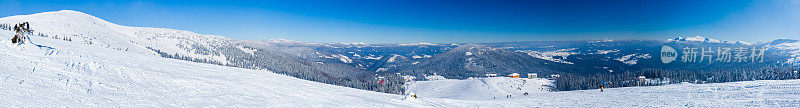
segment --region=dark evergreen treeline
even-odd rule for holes
[[[730,69],[718,68],[719,69],[696,70],[674,70],[649,68],[636,71],[629,71],[616,74],[597,74],[588,76],[572,74],[565,74],[555,80],[555,86],[557,90],[563,91],[574,90],[597,89],[604,85],[605,88],[620,87],[643,86],[650,86],[668,84],[687,82],[690,83],[716,83],[742,81],[765,80],[775,80],[800,79],[800,68],[792,66],[768,65],[770,66],[748,67],[742,67]],[[644,76],[647,80],[642,80],[637,77]]]
[[[214,46],[214,50],[196,45],[186,45],[190,49],[194,49],[196,53],[206,55],[213,55],[217,56],[224,55],[227,62],[224,63],[218,60],[214,60],[191,57],[179,54],[169,54],[158,49],[147,47],[149,49],[157,53],[163,57],[190,61],[252,69],[262,69],[269,70],[276,73],[290,76],[302,79],[335,85],[388,93],[400,94],[404,92],[404,88],[402,87],[404,83],[402,78],[396,75],[390,74],[370,74],[366,71],[360,70],[336,60],[330,59],[323,59],[316,56],[305,54],[312,52],[305,48],[271,47],[267,48],[249,47],[252,45],[232,44],[222,45]],[[248,53],[243,51],[236,46],[255,49],[259,51]],[[378,77],[383,77],[383,79],[375,79]],[[301,52],[299,53],[289,53],[291,52]]]

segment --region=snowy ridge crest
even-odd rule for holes
[[[191,58],[212,61],[223,64],[227,63],[225,56],[219,53],[213,46],[225,44],[232,40],[225,37],[213,35],[205,35],[187,31],[162,28],[138,27],[130,27],[115,24],[88,14],[72,10],[62,10],[60,11],[46,12],[28,15],[20,15],[0,18],[0,23],[5,24],[14,24],[24,22],[29,22],[34,36],[44,37],[102,47],[145,54],[156,55],[178,55]]]
[[[678,37],[670,39],[667,39],[667,41],[672,42],[692,42],[711,43],[722,43],[733,44],[752,45],[752,44],[747,42],[741,41],[732,41],[720,40],[704,37],[700,36],[697,36],[693,37]]]
[[[770,49],[775,49],[781,51],[782,53],[786,53],[791,57],[785,62],[789,64],[800,65],[800,41],[796,40],[786,39],[779,39],[772,42],[771,43]]]

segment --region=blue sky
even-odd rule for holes
[[[680,36],[704,36],[724,40],[765,41],[781,38],[800,39],[800,0],[713,0],[709,1],[693,0],[636,0],[608,1],[588,0],[584,1],[568,0],[548,0],[544,1],[528,0],[515,1],[481,0],[361,0],[335,1],[326,0],[252,1],[162,0],[119,1],[111,0],[86,1],[78,0],[54,1],[31,0],[2,0],[0,4],[0,16],[18,15],[69,9],[84,12],[114,23],[128,26],[159,27],[186,30],[206,34],[220,35],[243,40],[264,40],[277,38],[310,42],[354,42],[377,43],[414,43],[419,42],[442,43],[558,40],[633,39],[663,39]]]

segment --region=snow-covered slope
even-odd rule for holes
[[[524,86],[507,84],[520,84],[519,81],[504,79],[491,79],[455,80],[447,80],[418,82],[411,86],[409,91],[414,91],[421,100],[438,105],[449,107],[796,107],[800,105],[800,80],[779,80],[749,81],[726,83],[702,84],[691,84],[687,83],[658,86],[614,88],[605,89],[603,93],[598,90],[587,90],[556,92],[539,92],[530,88],[536,89],[535,85],[544,80],[533,81]],[[529,95],[522,95],[519,90],[507,88],[517,86],[529,91]],[[434,99],[439,97],[444,98],[460,98],[464,100]],[[511,98],[506,98],[505,93],[512,94]],[[501,95],[496,99],[490,96]],[[487,84],[480,81],[486,80]],[[503,92],[507,89],[511,92]]]
[[[28,15],[20,15],[0,18],[0,23],[12,25],[24,22],[29,22],[35,36],[52,38],[62,40],[85,44],[93,45],[120,50],[129,51],[145,54],[157,55],[151,50],[157,50],[170,55],[176,54],[197,59],[205,59],[224,64],[228,63],[226,58],[212,47],[227,43],[231,39],[220,36],[199,34],[187,31],[160,28],[138,27],[130,27],[115,24],[93,16],[81,12],[69,10],[46,12]]]
[[[414,82],[410,84],[409,89],[406,93],[414,93],[422,97],[431,97],[452,99],[467,100],[508,100],[507,95],[511,95],[512,99],[524,96],[524,93],[541,93],[550,91],[549,86],[552,86],[552,81],[550,80],[538,78],[534,79],[520,78],[496,77],[489,78],[479,78],[463,80],[447,80],[425,81]]]
[[[29,43],[20,45],[12,44],[8,41],[2,41],[0,48],[0,70],[0,106],[92,106],[96,107],[107,106],[147,107],[160,106],[252,106],[285,107],[381,107],[385,106],[404,107],[413,107],[418,104],[410,104],[402,100],[402,96],[331,85],[299,79],[263,70],[253,70],[170,59],[149,55],[110,49],[42,37],[31,37],[31,41],[36,44]],[[13,33],[6,31],[0,31],[0,39],[5,40],[10,39]]]
[[[520,52],[525,53],[533,57],[551,61],[558,63],[571,64],[575,64],[573,63],[565,60],[569,55],[580,54],[576,52],[568,52],[576,49],[574,48],[570,48],[572,49],[562,49],[554,51],[547,51],[543,52],[528,50],[520,50],[516,52]]]
[[[637,61],[640,59],[646,59],[653,58],[648,54],[629,54],[631,55],[626,55],[619,58],[613,59],[624,63],[628,65],[634,65],[638,63]]]

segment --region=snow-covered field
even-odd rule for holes
[[[550,91],[549,87],[553,81],[539,78],[535,79],[520,78],[498,77],[491,77],[489,78],[479,78],[463,80],[456,80],[452,79],[432,81],[420,81],[410,84],[407,94],[413,93],[423,97],[430,97],[465,100],[500,100],[517,99],[517,97],[524,96],[524,93],[540,93]],[[509,94],[512,98],[506,98]]]
[[[660,86],[616,88],[609,88],[601,92],[597,90],[588,90],[556,92],[539,91],[537,85],[549,83],[549,81],[536,79],[491,78],[485,79],[480,79],[466,80],[445,80],[416,82],[417,85],[410,86],[409,92],[414,92],[423,100],[442,105],[454,105],[449,107],[467,107],[478,106],[501,107],[800,107],[800,80],[771,80],[708,84],[676,84]],[[426,100],[426,98],[447,98],[445,99],[437,99]],[[505,98],[506,94],[514,95],[510,98]],[[527,96],[521,94],[521,92],[529,92]],[[455,99],[460,101],[448,101],[447,99]],[[521,80],[528,80],[522,85]]]

